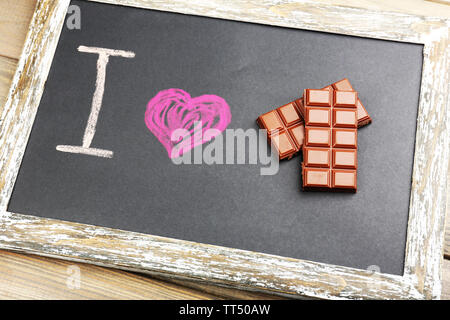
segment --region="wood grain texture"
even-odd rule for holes
[[[25,39],[29,23],[33,14],[36,1],[24,0],[2,0],[0,4],[0,34],[2,35],[0,49],[0,56],[5,56],[10,58],[19,59]]]
[[[187,299],[191,300],[204,299],[276,299],[277,297],[244,291],[219,287],[193,282],[180,281],[176,283],[124,271],[36,256],[26,255],[0,250],[0,299],[56,299],[61,300],[78,299],[117,299],[134,300],[138,299],[155,300],[174,300]],[[79,269],[79,286],[74,287],[70,279],[74,267]]]
[[[14,74],[17,66],[17,60],[4,57],[0,57],[0,111],[6,100],[7,94]],[[0,39],[2,39],[1,32],[0,34]],[[1,124],[1,118],[0,121]],[[1,42],[0,45],[1,47]]]
[[[183,1],[118,1],[122,4],[248,21],[322,31],[326,31],[409,42],[426,43],[424,68],[413,179],[405,277],[374,275],[364,271],[266,255],[120,231],[29,217],[4,212],[2,216],[0,241],[3,247],[44,255],[61,256],[70,259],[176,277],[208,280],[215,283],[276,292],[281,294],[308,295],[325,298],[438,298],[440,291],[440,262],[442,255],[443,221],[447,202],[448,138],[445,131],[448,126],[448,72],[441,76],[442,70],[448,70],[448,22],[440,19],[418,17],[399,14],[383,14],[350,8],[317,5],[308,1],[275,3],[274,1],[187,2]],[[8,100],[1,116],[6,120],[0,131],[0,184],[1,188],[0,204],[5,208],[13,185],[34,117],[62,23],[61,12],[66,2],[41,1],[30,32]]]
[[[151,299],[155,300],[180,299],[220,299],[220,295],[213,295],[166,282],[122,271],[83,264],[74,264],[70,262],[34,256],[24,255],[0,250],[0,299],[121,299]],[[74,266],[78,268],[80,279],[79,285],[74,286],[69,277],[74,275],[71,271]]]

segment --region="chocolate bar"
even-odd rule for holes
[[[295,102],[291,102],[276,109],[266,113],[257,118],[257,122],[260,127],[267,130],[268,138],[276,149],[279,155],[279,159],[290,159],[299,152],[302,146],[304,137],[304,125],[297,106]]]
[[[304,136],[303,130],[304,108],[303,97],[260,116],[257,120],[258,125],[263,129],[267,130],[270,141],[271,132],[279,131],[279,135],[273,135],[279,139],[273,139],[272,142],[279,154],[279,159],[290,159],[301,150]],[[357,110],[358,128],[369,124],[372,120],[359,98],[357,100]],[[333,91],[337,90],[342,91],[354,91],[348,79],[345,78],[322,89],[329,89]]]
[[[307,89],[304,93],[305,134],[303,150],[303,161],[302,166],[303,190],[334,191],[356,192],[357,188],[357,134],[358,120],[357,116],[358,94],[354,91],[344,91],[327,89]]]
[[[362,127],[372,122],[372,120],[364,106],[358,97],[357,104],[357,110],[358,128]],[[351,85],[350,81],[346,78],[343,79],[328,86],[322,89],[328,89],[344,91],[355,91]],[[303,97],[295,101],[303,118],[304,112]]]

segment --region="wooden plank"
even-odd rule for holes
[[[20,56],[30,21],[34,11],[36,0],[2,0],[0,3],[0,37],[1,41],[0,50],[0,55],[11,58],[18,59]]]
[[[155,300],[180,299],[216,299],[220,297],[159,280],[122,271],[82,264],[41,257],[19,254],[0,250],[0,299],[127,299],[151,299]]]
[[[17,64],[17,60],[4,57],[0,57],[0,114],[3,105],[4,105],[9,88],[16,69]],[[1,124],[1,118],[0,121]]]

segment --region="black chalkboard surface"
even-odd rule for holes
[[[82,30],[63,29],[8,210],[15,212],[121,229],[364,269],[376,265],[383,273],[402,274],[404,257],[418,102],[419,98],[423,47],[419,45],[337,35],[79,1],[72,1],[82,9]],[[344,77],[349,78],[373,119],[373,124],[358,130],[358,194],[301,192],[300,157],[280,163],[279,173],[271,176],[260,176],[261,164],[173,164],[164,147],[146,125],[145,115],[148,102],[164,89],[180,88],[194,97],[209,94],[224,98],[232,115],[227,129],[258,129],[255,120],[260,114],[298,98],[304,88],[320,88]],[[59,145],[81,146],[86,123],[90,115],[97,76],[98,55],[80,51],[79,46],[107,48],[134,52],[134,58],[109,56],[102,105],[90,147],[114,151],[111,158],[57,151]]]

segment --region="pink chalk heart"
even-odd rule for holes
[[[226,101],[221,97],[214,95],[204,95],[193,98],[186,92],[180,89],[167,89],[160,92],[149,101],[145,115],[145,121],[148,128],[157,138],[166,149],[170,158],[175,158],[180,156],[187,151],[214,138],[226,129],[231,120],[231,114],[230,109]]]

